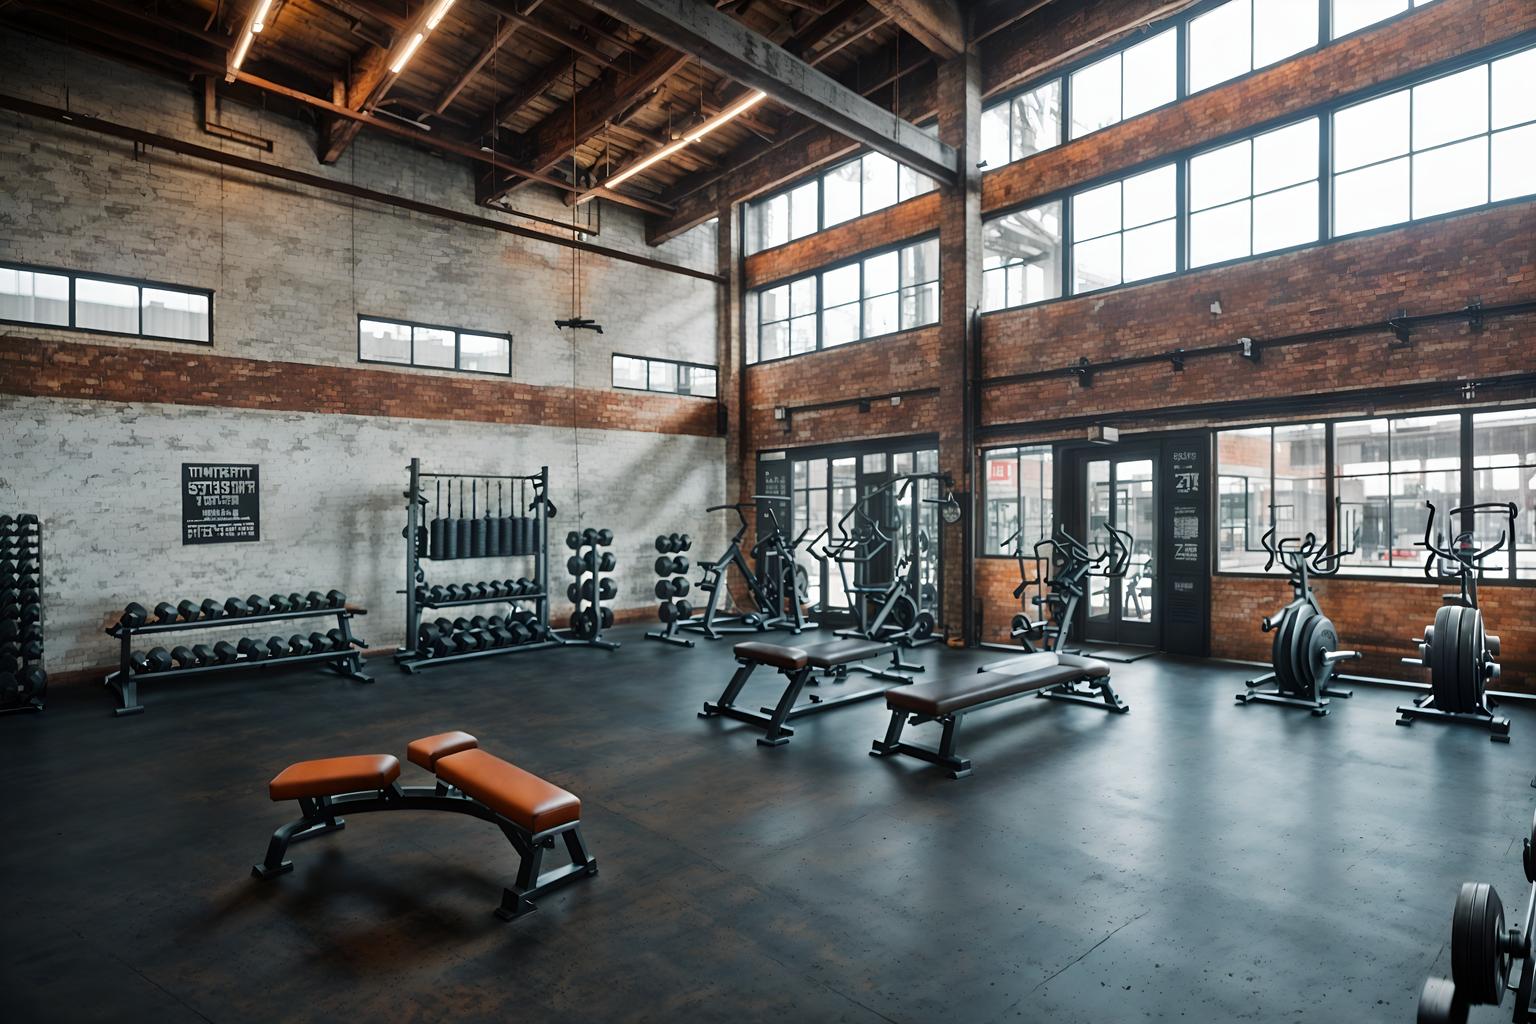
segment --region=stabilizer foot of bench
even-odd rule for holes
[[[270,879],[293,871],[293,862],[284,860],[276,868],[270,868],[263,864],[255,864],[252,868],[252,877],[264,880]]]

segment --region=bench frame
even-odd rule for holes
[[[956,737],[961,720],[966,714],[1030,696],[1037,698],[1079,703],[1120,714],[1128,713],[1130,709],[1114,690],[1109,676],[1066,681],[1041,688],[1028,689],[958,709],[947,714],[937,716],[925,715],[898,708],[893,709],[884,740],[873,741],[870,755],[876,757],[905,754],[947,769],[950,779],[961,779],[972,775],[972,761],[955,754]],[[938,748],[901,740],[905,726],[929,723],[939,722],[943,729]]]
[[[798,669],[778,669],[787,681],[777,704],[772,707],[764,706],[757,712],[737,707],[736,702],[748,679],[757,668],[767,663],[737,657],[738,667],[717,701],[706,702],[698,714],[700,718],[727,717],[763,730],[766,734],[756,741],[761,746],[782,746],[794,732],[785,723],[794,719],[882,696],[892,685],[879,686],[827,698],[813,693],[805,703],[797,703],[807,683],[820,682],[815,677],[818,672],[838,682],[844,681],[850,672],[862,672],[895,685],[908,685],[914,680],[895,671],[901,668],[922,671],[924,667],[902,663],[899,645],[891,648],[892,666],[888,669],[877,669],[851,662],[823,669],[808,665]]]
[[[268,879],[293,871],[293,862],[284,859],[289,845],[345,828],[344,814],[397,810],[430,810],[465,814],[498,825],[520,859],[515,885],[505,889],[496,916],[509,921],[534,911],[534,899],[578,878],[597,875],[597,863],[589,853],[579,831],[580,820],[534,833],[441,781],[434,787],[402,787],[397,781],[384,788],[317,797],[297,798],[302,816],[274,830],[264,860],[252,867],[253,878]],[[542,871],[543,851],[553,848],[557,837],[564,840],[571,864]]]

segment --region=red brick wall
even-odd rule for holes
[[[122,402],[150,402],[230,408],[600,428],[708,436],[717,435],[717,403],[700,399],[633,392],[534,386],[490,377],[463,378],[357,367],[338,367],[235,358],[190,348],[186,352],[11,337],[0,338],[0,394]]]
[[[935,191],[788,243],[753,255],[745,260],[745,287],[750,289],[807,271],[831,265],[870,250],[898,243],[938,229],[939,194]]]
[[[1351,579],[1329,579],[1316,582],[1317,599],[1338,630],[1344,648],[1362,651],[1362,661],[1343,663],[1345,673],[1427,682],[1424,671],[1400,664],[1398,659],[1417,655],[1410,639],[1421,636],[1425,625],[1431,623],[1447,587],[1403,580],[1385,582]],[[1290,601],[1291,591],[1282,576],[1271,579],[1217,575],[1212,581],[1212,655],[1268,663],[1273,635],[1261,632],[1260,618],[1274,613]],[[1484,586],[1479,594],[1489,631],[1502,639],[1502,678],[1491,688],[1536,693],[1536,588]]]

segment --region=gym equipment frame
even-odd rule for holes
[[[702,618],[684,622],[678,629],[700,633],[712,640],[722,639],[728,634],[765,632],[771,629],[785,629],[795,634],[818,626],[804,617],[794,583],[794,548],[785,538],[778,517],[770,505],[757,513],[760,527],[764,513],[768,518],[768,530],[761,535],[750,553],[763,569],[761,574],[754,570],[740,546],[749,526],[745,510],[756,509],[759,502],[790,504],[790,498],[770,495],[753,495],[751,501],[707,507],[706,512],[732,510],[739,516],[740,524],[723,554],[711,564],[700,566],[702,575],[696,589],[709,594]],[[732,566],[738,571],[758,610],[734,615],[720,615],[719,602],[728,585],[727,581]]]
[[[234,672],[258,667],[269,668],[309,664],[322,665],[342,676],[366,684],[374,682],[373,678],[363,672],[365,641],[352,635],[352,617],[367,614],[366,609],[342,605],[224,618],[169,622],[153,622],[131,627],[120,623],[107,629],[106,633],[120,641],[120,666],[103,680],[118,695],[119,707],[112,712],[118,716],[137,714],[145,710],[138,698],[138,684],[141,679],[163,680]],[[323,617],[334,616],[345,645],[329,650],[275,659],[249,659],[148,672],[135,672],[132,667],[133,642],[136,637],[185,631],[242,628],[257,623]]]
[[[14,566],[16,602],[9,604],[0,599],[0,620],[7,627],[0,635],[0,652],[6,652],[16,663],[14,672],[0,669],[0,715],[44,710],[47,682],[42,649],[46,617],[42,600],[42,581],[43,577],[41,519],[35,514],[24,513],[14,516],[0,514],[0,556],[8,570]],[[28,622],[23,609],[28,604],[36,604],[36,622]]]
[[[1036,607],[1046,608],[1046,618],[1031,620],[1026,611],[1015,615],[1011,623],[1011,634],[1028,653],[1069,653],[1070,634],[1077,621],[1079,605],[1087,595],[1089,578],[1111,579],[1125,577],[1135,542],[1132,533],[1104,522],[1107,540],[1099,555],[1093,555],[1085,544],[1058,524],[1053,537],[1034,543],[1032,557],[1025,555],[1021,532],[1017,531],[1002,542],[1004,547],[1014,543],[1014,556],[1019,566],[1020,580],[1012,595],[1023,604],[1025,593],[1031,588],[1049,588],[1049,593],[1035,595],[1029,599]],[[1026,574],[1026,561],[1035,562],[1035,575],[1030,579]]]
[[[1495,702],[1487,696],[1487,685],[1499,678],[1500,638],[1487,632],[1478,600],[1478,577],[1487,570],[1485,560],[1505,547],[1513,539],[1518,507],[1512,502],[1486,502],[1451,509],[1448,515],[1464,527],[1447,546],[1441,546],[1433,531],[1436,512],[1433,502],[1425,502],[1429,512],[1421,545],[1427,551],[1424,574],[1430,580],[1456,580],[1460,593],[1443,595],[1443,604],[1416,643],[1420,657],[1402,659],[1403,664],[1430,668],[1430,692],[1399,708],[1397,725],[1410,726],[1418,718],[1444,722],[1458,722],[1488,728],[1492,742],[1509,742],[1510,720],[1494,714]],[[1494,545],[1478,548],[1471,525],[1476,515],[1499,515],[1509,520]]]
[[[612,572],[603,568],[603,557],[607,555],[611,564],[611,553],[604,551],[612,541],[612,532],[589,530],[583,532],[581,541],[573,550],[582,568],[576,579],[578,593],[571,628],[556,631],[553,638],[563,645],[587,645],[611,651],[617,650],[621,643],[603,638],[605,610],[611,620],[612,610],[603,605],[601,582],[614,578]],[[582,588],[591,587],[591,597],[583,596]]]
[[[1421,989],[1416,1020],[1421,1024],[1466,1024],[1470,1005],[1500,1005],[1506,991],[1515,993],[1511,1020],[1519,1024],[1536,1020],[1532,1002],[1533,976],[1532,934],[1536,919],[1536,818],[1523,842],[1522,865],[1529,888],[1526,906],[1519,923],[1506,927],[1503,905],[1495,888],[1487,883],[1462,883],[1451,918],[1450,955],[1452,978],[1428,977]]]
[[[1261,620],[1262,631],[1276,633],[1272,643],[1272,671],[1246,682],[1248,690],[1235,696],[1237,703],[1261,702],[1306,709],[1319,718],[1328,714],[1329,698],[1350,698],[1353,691],[1329,686],[1339,661],[1361,659],[1359,651],[1337,650],[1339,638],[1331,620],[1324,614],[1312,588],[1311,578],[1336,575],[1344,558],[1354,553],[1355,547],[1329,555],[1327,543],[1321,544],[1311,532],[1303,538],[1276,539],[1276,527],[1273,523],[1260,540],[1268,555],[1265,572],[1278,562],[1288,571],[1293,600],[1278,612]],[[1275,689],[1258,688],[1272,681]]]

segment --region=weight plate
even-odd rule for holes
[[[1427,659],[1430,675],[1431,689],[1438,705],[1449,707],[1453,697],[1447,678],[1447,671],[1443,666],[1446,649],[1453,645],[1458,623],[1452,621],[1460,611],[1460,606],[1445,605],[1436,611],[1433,636],[1429,643],[1429,655]]]
[[[1310,623],[1316,614],[1310,604],[1302,604],[1298,608],[1288,633],[1288,641],[1287,650],[1289,655],[1287,667],[1293,695],[1304,698],[1308,696],[1309,683],[1307,676],[1307,653],[1304,645],[1309,632]]]
[[[1336,629],[1330,619],[1325,616],[1318,616],[1314,621],[1311,650],[1313,686],[1317,697],[1321,697],[1323,691],[1335,673],[1337,662],[1327,660],[1325,655],[1339,649],[1339,641]]]
[[[900,631],[910,631],[915,625],[917,609],[915,604],[908,595],[902,594],[892,607],[889,619]]]
[[[1451,960],[1453,980],[1457,990],[1467,1002],[1474,1004],[1497,1004],[1506,985],[1510,966],[1509,955],[1499,950],[1499,941],[1504,929],[1503,907],[1496,891],[1487,883],[1462,883],[1453,915]]]
[[[1290,658],[1292,647],[1292,640],[1297,617],[1300,613],[1299,606],[1295,606],[1283,614],[1277,635],[1273,663],[1276,676],[1277,689],[1284,694],[1295,694],[1297,687]]]
[[[1317,699],[1317,667],[1315,649],[1318,628],[1322,617],[1314,611],[1299,622],[1295,630],[1293,657],[1291,668],[1297,686],[1296,695],[1303,699]]]
[[[1431,977],[1424,982],[1419,999],[1415,1024],[1465,1024],[1468,1018],[1466,1001],[1459,999],[1453,982],[1443,978]]]
[[[1282,653],[1285,649],[1284,638],[1285,629],[1292,614],[1288,611],[1282,614],[1280,621],[1271,631],[1273,635],[1272,640],[1271,663],[1276,675],[1277,688],[1284,693],[1288,689],[1283,674],[1283,666],[1284,658]]]
[[[923,611],[918,613],[914,630],[914,637],[919,640],[928,638],[932,636],[936,626],[933,614],[927,611]]]
[[[1475,710],[1482,702],[1484,681],[1482,671],[1484,645],[1485,641],[1481,610],[1468,608],[1462,611],[1455,671],[1459,680],[1462,703],[1460,710],[1469,712]]]

